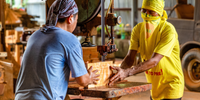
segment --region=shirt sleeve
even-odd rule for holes
[[[142,25],[140,24],[139,24],[135,26],[132,30],[130,42],[129,50],[138,50],[139,48],[139,34],[140,36],[139,32],[140,28],[138,27]]]
[[[85,66],[85,62],[84,64],[83,58],[82,49],[80,45],[77,45],[76,47],[72,49],[68,56],[68,64],[70,69],[72,73],[72,77],[79,77],[88,73],[86,68]]]
[[[166,29],[161,33],[161,35],[162,33],[161,38],[159,42],[154,51],[154,52],[165,56],[170,57],[171,54],[176,42],[178,37],[176,32],[173,26],[171,25],[168,26],[164,28]]]

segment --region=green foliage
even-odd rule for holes
[[[11,2],[12,1],[12,5],[15,5],[15,0],[10,0],[6,0],[6,3],[10,4]]]
[[[101,34],[101,30],[102,28],[103,27],[99,26],[97,28],[97,34]],[[104,31],[107,36],[108,34],[106,30],[106,27],[104,27]],[[110,30],[109,26],[107,26],[108,28],[108,32],[110,32]]]
[[[117,35],[122,35],[120,34],[125,32],[124,29],[124,24],[118,24],[120,25],[116,25],[114,29],[115,31],[116,36]]]
[[[118,35],[129,36],[130,36],[130,32],[126,31],[125,28],[125,24],[121,23],[123,24],[119,24],[114,27],[114,34]],[[101,26],[98,26],[97,29],[97,34],[100,35],[101,35]],[[107,31],[106,30],[106,26],[104,29],[106,35],[108,35]],[[110,28],[111,27],[107,26],[108,28],[109,33],[110,32]]]

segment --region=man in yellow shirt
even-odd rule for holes
[[[110,85],[117,81],[122,80],[127,77],[138,73],[145,72],[146,77],[148,82],[152,84],[151,96],[151,100],[181,100],[183,95],[184,87],[184,78],[182,70],[180,58],[179,56],[180,52],[179,47],[178,36],[176,31],[173,25],[166,21],[167,17],[166,11],[164,9],[164,0],[143,0],[141,15],[144,21],[138,24],[133,28],[130,43],[129,51],[127,55],[124,59],[121,65],[121,68],[117,67],[111,67],[118,71],[110,80]],[[137,52],[140,52],[141,57],[143,61],[141,64],[132,67]]]

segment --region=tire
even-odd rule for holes
[[[199,93],[200,89],[200,50],[199,48],[196,48],[192,49],[185,53],[182,59],[182,65],[183,71],[185,82],[185,86],[186,86],[188,90],[193,91],[198,91]]]

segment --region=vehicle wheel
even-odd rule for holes
[[[196,48],[192,49],[187,52],[184,55],[182,59],[182,64],[183,70],[185,81],[185,85],[189,90],[194,91],[200,91],[200,50],[199,48]]]

